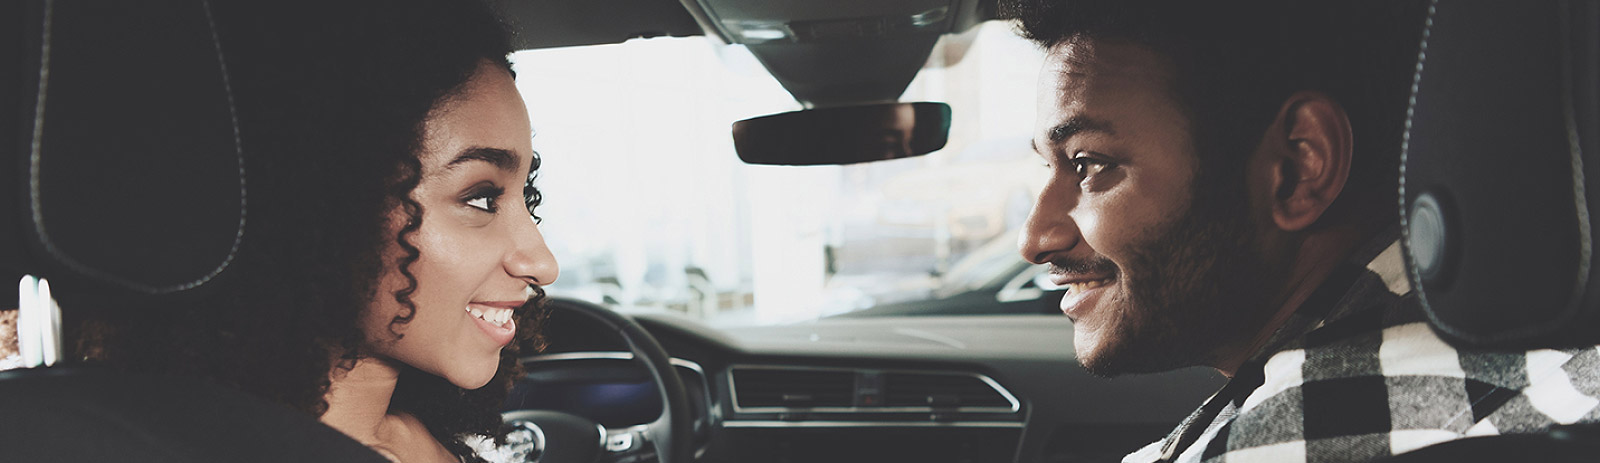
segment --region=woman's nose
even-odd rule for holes
[[[526,226],[517,226],[513,232],[514,247],[505,255],[504,264],[507,272],[513,276],[544,287],[554,282],[559,275],[559,265],[546,244],[533,218],[528,216]]]

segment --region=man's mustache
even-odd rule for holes
[[[1055,276],[1067,277],[1078,276],[1091,276],[1108,277],[1118,272],[1118,266],[1109,259],[1102,256],[1096,256],[1089,258],[1059,258],[1048,262],[1048,273]]]

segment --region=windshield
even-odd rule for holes
[[[1014,239],[1046,175],[1027,144],[1033,117],[1034,80],[1042,56],[1034,45],[1015,36],[1009,23],[991,22],[959,36],[946,36],[900,100],[948,102],[954,112],[949,142],[943,150],[922,157],[844,166],[789,167],[744,165],[735,154],[729,126],[733,121],[801,108],[743,47],[718,44],[701,37],[634,40],[622,44],[523,51],[513,55],[518,86],[526,101],[544,163],[537,183],[544,195],[542,231],[561,264],[561,276],[550,293],[628,307],[675,311],[716,324],[784,323],[860,311],[888,304],[942,299],[969,292],[994,292],[1032,269],[1017,256]],[[981,303],[961,313],[986,313]]]

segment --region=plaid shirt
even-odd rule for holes
[[[1229,383],[1166,438],[1125,457],[1124,463],[1175,462],[1341,462],[1366,461],[1464,437],[1538,431],[1560,424],[1600,422],[1600,351],[1595,347],[1566,350],[1505,351],[1451,347],[1432,332],[1406,277],[1398,241],[1382,240],[1389,246],[1361,251],[1330,277],[1254,359],[1246,363]]]

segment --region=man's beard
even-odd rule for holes
[[[1188,210],[1180,217],[1145,231],[1144,237],[1127,251],[1130,257],[1118,271],[1125,292],[1115,295],[1112,306],[1118,309],[1112,321],[1102,328],[1100,345],[1089,356],[1079,355],[1079,360],[1090,373],[1105,377],[1131,373],[1147,373],[1215,363],[1223,347],[1247,348],[1265,321],[1266,303],[1273,284],[1256,238],[1259,234],[1251,224],[1244,200],[1226,200],[1218,195],[1196,194]]]

